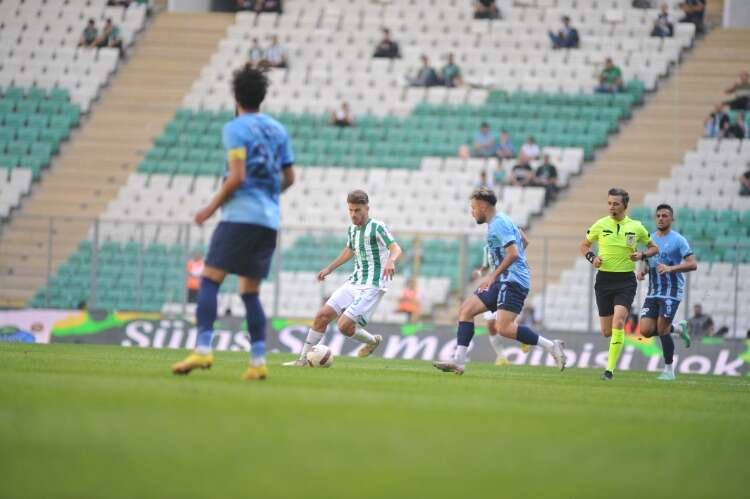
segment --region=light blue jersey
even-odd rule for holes
[[[221,221],[254,224],[278,230],[280,222],[279,198],[281,190],[281,170],[292,165],[294,157],[288,134],[282,125],[274,119],[266,115],[258,113],[248,113],[240,116],[227,123],[223,130],[223,141],[228,160],[234,158],[246,158],[246,179],[222,207]]]
[[[516,244],[519,256],[499,278],[499,282],[513,282],[525,288],[530,290],[530,273],[526,259],[520,229],[504,214],[498,212],[488,225],[487,242],[487,248],[488,264],[491,269],[496,269],[505,257],[505,248],[512,244]]]
[[[659,237],[656,231],[651,234],[651,238],[659,248],[659,253],[649,259],[649,288],[647,298],[670,298],[681,302],[683,296],[685,278],[683,272],[672,272],[659,275],[656,268],[659,263],[669,266],[678,265],[688,256],[694,254],[687,240],[681,234],[671,229],[666,235]]]

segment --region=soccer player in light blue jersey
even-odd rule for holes
[[[697,264],[688,241],[679,233],[671,229],[674,218],[672,206],[660,203],[656,210],[656,222],[657,230],[651,234],[651,238],[659,248],[659,253],[647,260],[644,267],[637,272],[637,279],[643,280],[648,273],[649,278],[649,289],[641,311],[640,322],[640,333],[645,337],[651,337],[657,333],[661,341],[665,364],[664,370],[658,379],[663,380],[675,380],[673,361],[675,347],[671,335],[674,330],[673,322],[683,296],[685,279],[684,273],[697,270]],[[687,321],[682,320],[677,328],[687,348],[690,346],[691,339]]]
[[[464,373],[468,347],[474,335],[474,317],[487,311],[497,311],[496,326],[501,335],[528,345],[538,345],[551,354],[560,370],[565,369],[566,359],[563,342],[559,340],[550,340],[536,333],[529,327],[519,325],[514,321],[521,311],[530,288],[530,275],[525,256],[525,243],[520,229],[503,213],[497,212],[496,207],[497,199],[492,189],[480,188],[472,192],[471,201],[472,216],[478,224],[488,224],[487,241],[491,272],[481,280],[476,292],[465,300],[459,311],[459,320],[457,332],[457,346],[452,360],[435,362],[434,366],[441,371],[454,373],[459,375]]]
[[[251,346],[250,364],[242,377],[246,380],[266,379],[268,373],[265,357],[265,340],[266,318],[259,297],[261,281],[267,277],[275,248],[280,221],[279,195],[294,182],[293,153],[287,132],[278,121],[258,111],[267,91],[268,80],[263,72],[246,67],[234,73],[233,88],[236,104],[236,118],[226,124],[223,130],[223,142],[227,152],[225,180],[210,204],[196,213],[195,222],[200,226],[221,207],[221,219],[212,236],[198,294],[197,313],[198,338],[195,352],[182,361],[172,366],[173,374],[187,374],[197,368],[208,368],[213,364],[212,346],[213,326],[217,316],[217,297],[220,286],[227,274],[239,275],[240,294],[246,309],[247,324]]]

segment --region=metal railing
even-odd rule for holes
[[[106,308],[113,304],[112,296],[121,296],[132,310],[157,310],[162,300],[184,310],[188,304],[186,264],[195,248],[206,249],[214,226],[198,227],[193,224],[61,217],[46,218],[46,244],[44,248],[44,293],[35,297],[34,306],[75,308],[74,298],[79,298],[90,308]],[[703,303],[705,312],[714,316],[717,329],[727,327],[731,334],[744,336],[744,328],[750,327],[750,313],[746,308],[750,299],[750,245],[712,243],[693,244],[699,263],[699,271],[686,274],[685,294],[678,317],[686,317],[694,303]],[[581,263],[582,259],[576,252],[570,255],[570,264],[562,282],[551,270],[550,251],[557,238],[533,239],[533,245],[541,248],[541,258],[531,270],[538,291],[526,301],[534,311],[534,318],[548,328],[596,331],[598,326],[593,289],[594,269]],[[460,234],[434,231],[394,234],[405,251],[398,264],[399,275],[418,277],[446,277],[450,282],[449,307],[454,307],[466,293],[470,292],[471,271],[482,261],[482,232]],[[295,293],[280,272],[317,272],[331,261],[345,245],[344,225],[335,229],[324,227],[285,227],[279,232],[273,266],[266,285],[273,293],[266,296],[269,315],[284,315],[284,300]],[[89,224],[88,235],[78,244],[63,232],[66,222],[72,220]],[[633,309],[637,312],[645,296],[646,286],[641,284]],[[0,232],[0,252],[7,256],[12,250]],[[237,290],[236,281],[230,278],[222,290],[230,293]],[[724,262],[709,263],[704,257],[722,253]],[[350,270],[350,264],[342,267],[340,273]],[[327,294],[321,284],[320,298]],[[127,267],[127,275],[117,271]],[[60,289],[68,300],[60,298]]]

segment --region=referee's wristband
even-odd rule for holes
[[[595,259],[596,255],[594,252],[590,251],[586,253],[585,258],[591,263],[593,263],[594,259]]]

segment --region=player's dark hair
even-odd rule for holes
[[[488,203],[493,206],[495,206],[497,202],[497,198],[495,194],[492,190],[485,187],[480,187],[472,192],[471,199],[474,199]]]
[[[487,122],[483,122],[480,124],[480,128],[489,128],[489,124]]]
[[[369,198],[366,192],[362,190],[355,190],[348,193],[347,198],[347,203],[352,204],[366,205],[369,204]]]
[[[674,215],[674,210],[669,204],[663,203],[656,207],[655,213],[658,213],[659,211],[664,209],[669,211],[671,216],[673,217]]]
[[[623,205],[627,208],[629,201],[629,193],[625,190],[621,188],[611,188],[608,192],[608,196],[617,196],[621,197]]]
[[[265,74],[259,70],[245,65],[244,67],[236,71],[233,76],[232,86],[235,99],[244,110],[258,110],[265,97],[268,85],[268,80]]]

